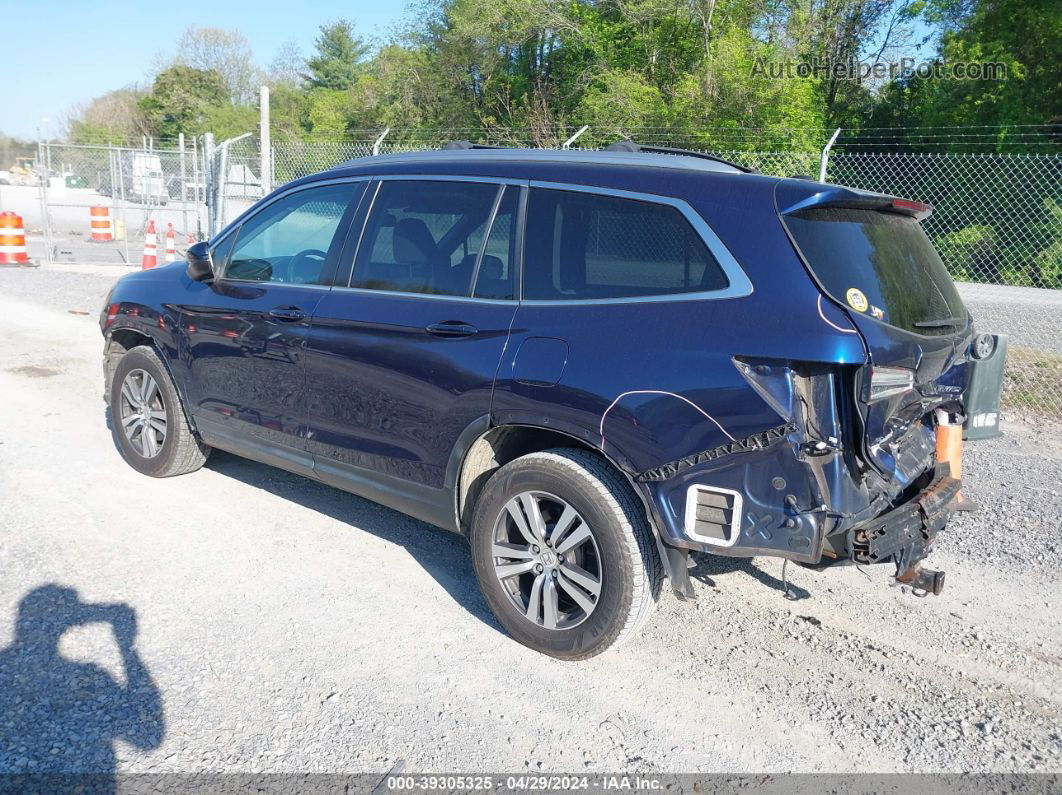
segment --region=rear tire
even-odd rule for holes
[[[485,485],[474,508],[470,538],[475,569],[483,593],[495,616],[515,640],[537,651],[565,660],[587,659],[625,642],[638,632],[654,609],[661,582],[661,568],[643,506],[627,481],[604,458],[584,450],[556,449],[525,455],[501,467]]]
[[[118,362],[110,388],[110,411],[112,435],[115,444],[125,461],[134,469],[143,474],[160,478],[186,474],[201,468],[212,449],[199,441],[191,430],[178,394],[165,366],[154,349],[148,346],[138,346],[126,352]]]

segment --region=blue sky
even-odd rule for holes
[[[145,82],[157,57],[173,55],[180,33],[190,25],[240,29],[251,43],[258,66],[267,67],[281,46],[290,38],[298,42],[304,55],[311,53],[320,24],[343,17],[352,20],[363,39],[383,39],[404,14],[407,0],[318,0],[303,4],[273,0],[175,0],[151,5],[125,0],[39,0],[20,4],[18,12],[7,14],[2,50],[7,79],[0,81],[0,133],[35,140],[39,128],[46,138],[60,134],[63,120],[72,107],[113,89]],[[917,26],[919,35],[926,33],[923,25]]]
[[[5,33],[2,48],[6,74],[0,86],[0,132],[34,140],[40,124],[45,135],[57,135],[61,121],[72,106],[110,90],[145,80],[157,55],[172,55],[181,32],[190,25],[240,29],[250,41],[258,65],[266,67],[284,42],[295,38],[305,55],[310,53],[320,24],[342,17],[352,20],[363,38],[384,37],[403,14],[405,1],[317,0],[306,4],[268,0],[179,0],[150,4],[113,0],[40,0],[14,5],[5,15]],[[52,120],[50,124],[41,124],[42,117]]]

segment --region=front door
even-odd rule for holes
[[[223,446],[226,442],[255,447],[279,446],[305,452],[304,371],[303,352],[313,312],[327,292],[350,214],[364,183],[347,182],[307,186],[273,200],[226,234],[213,249],[217,277],[212,284],[190,283],[188,299],[178,308],[190,373],[189,390],[191,408],[201,433]]]
[[[309,444],[318,476],[366,493],[362,480],[405,482],[425,487],[401,489],[412,498],[445,492],[447,464],[462,432],[489,415],[494,380],[517,304],[514,298],[517,214],[522,189],[516,184],[435,179],[385,179],[369,188],[374,195],[350,277],[323,298],[315,311],[306,352],[308,395]],[[406,511],[437,523],[429,507],[408,505]]]

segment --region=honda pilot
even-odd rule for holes
[[[158,478],[193,472],[217,448],[317,480],[467,537],[479,586],[501,625],[523,645],[566,660],[590,657],[631,638],[651,614],[665,578],[679,597],[693,597],[688,555],[775,556],[806,566],[890,563],[898,581],[917,591],[940,593],[944,574],[920,566],[954,511],[972,506],[961,492],[961,437],[975,408],[980,435],[995,433],[1004,338],[975,333],[969,313],[920,223],[931,209],[917,202],[805,179],[764,176],[707,155],[624,143],[599,151],[535,151],[456,144],[443,150],[359,159],[276,189],[181,262],[128,275],[117,283],[101,311],[107,397],[116,447],[134,470]]]

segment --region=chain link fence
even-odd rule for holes
[[[828,181],[925,202],[935,207],[933,215],[923,223],[981,328],[1010,335],[1010,352],[1004,398],[1009,413],[1062,418],[1062,156],[1046,154],[986,154],[833,151],[828,159]],[[187,242],[219,230],[264,195],[258,140],[244,136],[215,146],[211,139],[189,139],[187,147],[101,147],[41,144],[37,186],[0,187],[1,208],[25,215],[31,239],[38,241],[36,256],[49,260],[138,264],[145,228],[154,219],[162,255],[165,232],[172,223],[181,251]],[[275,141],[271,148],[271,174],[264,184],[274,186],[374,153],[374,144],[380,154],[437,148],[446,140],[414,135],[384,139]],[[717,151],[709,153],[776,176],[818,175],[820,151]],[[112,222],[113,240],[91,243],[90,207],[107,206]]]
[[[1008,410],[1062,419],[1062,156],[1035,154],[970,154],[852,153],[835,154],[829,159],[829,181],[930,203],[935,212],[923,223],[981,329],[1009,334],[1010,345],[1004,397]]]
[[[157,148],[150,146],[86,146],[41,142],[32,178],[2,189],[3,208],[21,214],[33,242],[31,256],[51,262],[115,264],[139,264],[149,223],[154,222],[159,244],[159,262],[164,256],[167,232],[172,228],[179,253],[190,240],[203,235],[206,226],[204,177],[197,142],[191,141],[187,147]]]
[[[258,142],[250,137],[243,137],[208,148],[208,169],[213,178],[210,187],[210,226],[211,234],[222,229],[262,197],[265,191],[261,175],[261,155]],[[274,185],[287,183],[291,179],[283,179],[269,183]]]

